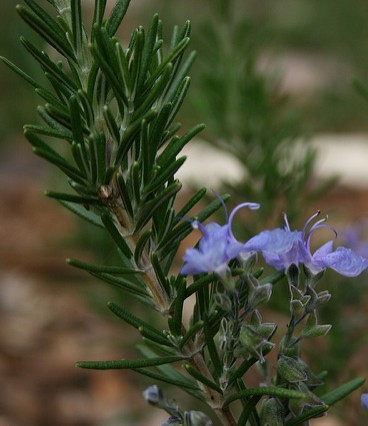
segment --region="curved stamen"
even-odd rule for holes
[[[229,218],[228,211],[225,203],[223,199],[218,192],[212,189],[212,191],[216,196],[221,203],[223,207],[225,213],[226,221],[228,224]]]
[[[335,238],[339,237],[337,232],[333,227],[329,225],[324,223],[327,219],[327,217],[325,218],[320,220],[313,225],[310,230],[305,241],[306,246],[310,252],[310,242],[312,234],[315,230],[322,228],[326,228],[331,230],[335,234]]]
[[[287,231],[291,231],[287,216],[287,215],[284,211],[283,215],[285,224],[284,229]]]
[[[235,238],[232,231],[231,227],[232,221],[235,215],[240,209],[244,207],[248,207],[249,209],[254,210],[259,209],[260,205],[261,204],[249,202],[247,202],[240,204],[234,208],[229,217],[228,223],[229,227],[229,233],[231,237]]]
[[[320,215],[321,211],[319,210],[309,218],[305,223],[302,230],[303,239],[305,238],[306,242],[308,237],[308,235],[306,239],[305,237],[305,233],[307,228],[313,219]],[[324,221],[328,219],[327,218],[325,218],[321,221]],[[312,231],[314,224],[311,228],[310,232]],[[319,223],[320,221],[319,221],[315,223]],[[309,236],[309,233],[308,234]]]

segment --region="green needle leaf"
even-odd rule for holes
[[[322,405],[324,406],[319,406],[311,409],[300,415],[286,422],[286,426],[290,426],[305,425],[305,421],[306,422],[310,419],[317,417],[319,417],[329,409],[329,405]]]
[[[182,323],[183,305],[185,300],[186,282],[185,278],[179,276],[178,282],[175,282],[175,286],[177,290],[177,293],[174,304],[175,303],[172,323],[173,325],[173,332],[177,335],[181,335],[182,327]]]
[[[204,333],[205,341],[207,346],[208,352],[212,362],[214,370],[214,375],[217,379],[221,374],[222,370],[222,366],[220,358],[218,354],[216,346],[213,337],[210,326],[208,322],[208,317],[204,317]]]
[[[363,385],[366,380],[365,378],[356,378],[333,390],[327,393],[320,397],[326,404],[330,406],[334,404],[348,395]]]
[[[45,159],[49,162],[55,165],[61,169],[65,174],[73,180],[83,185],[85,185],[84,177],[80,175],[80,171],[72,166],[63,159],[61,160],[59,156],[52,153],[49,149],[45,150],[41,148],[35,147],[32,150],[34,154],[35,154]]]
[[[198,381],[209,387],[214,390],[221,394],[222,394],[222,391],[220,387],[215,383],[211,381],[211,380],[204,376],[200,373],[193,367],[189,364],[188,363],[184,365],[185,368],[191,376],[192,376]]]
[[[6,58],[0,56],[0,60],[6,64],[12,70],[26,81],[35,88],[41,88],[41,87],[35,80],[22,70]]]
[[[100,26],[101,26],[103,19],[106,7],[107,0],[95,0],[95,5],[93,21],[93,25],[96,24]]]
[[[130,249],[125,241],[123,236],[120,233],[115,224],[113,220],[109,215],[105,214],[101,215],[101,219],[107,230],[110,234],[114,240],[117,245],[125,256],[129,259],[130,258],[132,254]]]
[[[108,33],[112,37],[116,32],[120,25],[127,11],[128,7],[130,3],[130,0],[117,0],[105,25]]]
[[[160,357],[147,359],[127,360],[124,359],[120,360],[98,361],[80,361],[75,364],[78,368],[93,369],[103,370],[114,369],[134,369],[161,365],[174,363],[182,360],[186,357],[178,356],[172,356],[170,357]]]
[[[122,277],[119,277],[112,274],[105,273],[89,272],[94,276],[106,282],[114,285],[125,290],[135,296],[140,296],[139,300],[147,302],[149,296],[145,288],[141,286],[137,283]]]
[[[233,373],[229,375],[228,382],[228,386],[230,387],[234,384],[236,380],[242,377],[248,370],[248,369],[258,361],[256,358],[250,358],[249,360],[245,360],[239,367],[235,369]]]
[[[129,267],[114,266],[104,265],[92,264],[88,263],[75,259],[71,259],[67,259],[67,263],[75,267],[91,272],[101,272],[113,274],[120,274],[122,275],[142,273],[142,271],[138,269],[128,268]]]
[[[74,81],[67,76],[59,67],[50,60],[46,53],[42,52],[38,49],[31,43],[23,37],[20,38],[21,42],[33,57],[39,62],[42,67],[44,71],[50,73],[61,85],[65,85],[72,93],[76,93],[78,88]]]
[[[197,322],[192,326],[189,329],[183,337],[180,343],[179,347],[182,348],[183,348],[188,341],[192,338],[202,329],[204,324],[203,320],[201,320]]]
[[[99,216],[93,212],[89,210],[89,205],[85,205],[83,206],[70,202],[62,200],[58,200],[60,204],[78,216],[92,224],[101,228],[105,228]]]
[[[193,128],[180,138],[173,139],[168,145],[160,156],[158,160],[158,164],[163,168],[168,166],[172,162],[185,146],[188,142],[192,140],[195,136],[205,128],[205,124],[199,124]]]
[[[123,134],[120,141],[118,150],[116,154],[115,167],[119,167],[125,158],[129,151],[134,141],[134,139],[140,130],[141,124],[143,118],[147,121],[147,123],[151,121],[157,115],[157,111],[150,110],[145,116],[137,119],[129,125]]]
[[[153,51],[157,37],[158,23],[159,21],[158,14],[154,14],[151,25],[147,33],[147,37],[146,37],[142,53],[140,64],[139,74],[137,84],[137,88],[136,92],[139,97],[143,86],[147,77],[147,74],[152,58]]]
[[[53,19],[39,6],[33,0],[25,0],[35,13],[32,12],[23,6],[17,4],[16,9],[19,14],[27,24],[39,34],[52,46],[62,54],[63,56],[74,59],[74,54],[58,22]]]
[[[71,7],[72,27],[73,43],[76,50],[78,52],[80,51],[82,44],[83,29],[82,18],[81,4],[81,0],[71,0]]]
[[[174,182],[158,194],[157,194],[155,198],[147,202],[145,202],[142,208],[137,215],[135,232],[139,232],[149,221],[157,209],[164,203],[180,190],[182,185],[178,181],[174,181]]]
[[[64,139],[70,142],[74,139],[72,133],[67,131],[56,129],[46,127],[37,125],[24,125],[24,130],[29,132],[51,137],[60,139]]]
[[[86,156],[85,149],[85,145],[83,133],[83,127],[80,106],[79,108],[79,103],[76,96],[74,95],[70,97],[69,102],[70,119],[74,140],[77,144],[81,145],[83,150],[85,158]]]
[[[166,346],[173,346],[171,342],[163,335],[161,331],[157,330],[149,324],[138,318],[113,302],[108,302],[108,308],[116,315],[132,326],[140,331],[143,336],[148,338],[156,342]]]
[[[296,398],[301,398],[305,397],[305,393],[289,389],[275,387],[273,386],[269,386],[267,387],[250,388],[235,393],[229,396],[225,401],[223,406],[226,407],[231,403],[235,401],[244,397],[250,397],[254,395],[263,395],[276,396],[282,398],[289,398],[287,399]]]
[[[179,388],[184,390],[188,389],[199,392],[198,393],[195,397],[200,398],[200,390],[197,385],[193,382],[188,380],[189,379],[184,380],[167,376],[162,374],[157,373],[147,369],[139,368],[133,370],[137,372],[151,378],[155,380],[158,380],[179,387]],[[183,378],[184,379],[184,375]]]
[[[45,191],[45,195],[51,198],[52,198],[56,199],[60,201],[64,201],[81,204],[85,205],[89,205],[98,204],[99,200],[97,198],[82,196],[71,194],[62,193],[51,191]]]

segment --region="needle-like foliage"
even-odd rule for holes
[[[299,340],[328,333],[330,326],[318,324],[316,309],[329,300],[329,292],[315,292],[315,284],[322,277],[305,269],[305,285],[300,284],[300,271],[295,263],[261,280],[262,270],[253,270],[257,254],[235,239],[231,228],[234,215],[240,206],[259,207],[257,203],[245,203],[234,209],[223,226],[213,222],[202,225],[229,198],[225,194],[201,210],[198,205],[207,191],[201,188],[177,211],[174,203],[182,184],[174,176],[186,159],[179,155],[184,146],[204,128],[201,124],[183,132],[176,118],[191,82],[188,73],[194,59],[194,53],[185,54],[189,42],[190,22],[174,28],[169,44],[164,43],[161,19],[155,14],[148,28],[138,27],[133,33],[127,47],[123,47],[115,35],[128,9],[129,0],[116,0],[109,17],[104,16],[107,0],[95,0],[92,28],[89,32],[83,24],[82,0],[47,0],[52,11],[33,0],[24,0],[25,5],[16,6],[19,14],[53,49],[42,50],[26,39],[21,39],[23,46],[39,65],[48,83],[42,85],[7,59],[2,61],[31,84],[44,103],[37,109],[44,124],[25,125],[25,134],[36,154],[56,166],[65,174],[71,191],[63,193],[48,191],[47,195],[95,226],[105,229],[114,242],[120,260],[118,264],[90,264],[70,258],[69,263],[128,293],[140,303],[151,308],[166,321],[166,329],[159,329],[141,316],[133,315],[128,308],[111,302],[107,305],[112,312],[141,334],[140,359],[77,362],[78,367],[97,369],[129,369],[155,380],[178,387],[208,407],[212,419],[198,410],[183,411],[171,401],[165,399],[161,390],[154,384],[143,393],[147,401],[167,411],[171,415],[166,424],[194,426],[214,424],[215,418],[223,425],[297,425],[325,412],[329,406],[358,387],[364,380],[354,381],[322,397],[317,397],[313,389],[322,382],[299,357]],[[280,345],[275,377],[271,377],[265,358],[275,345],[272,340],[277,324],[263,322],[257,307],[271,297],[273,285],[286,275],[291,293],[291,320],[284,338]],[[186,265],[181,270],[173,265],[179,246],[195,225],[201,229],[203,237],[197,248],[191,248],[185,257]],[[263,369],[266,386],[246,387],[246,373],[257,362]],[[183,305],[193,294],[196,300],[190,323],[183,322]],[[286,238],[278,243],[288,255],[291,248]],[[259,415],[257,404],[264,397],[262,408]]]

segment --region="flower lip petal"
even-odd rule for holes
[[[202,273],[206,271],[204,263],[201,255],[199,251],[193,248],[188,248],[190,249],[187,249],[185,254],[183,258],[185,262],[180,271],[181,275],[196,275]]]
[[[329,267],[342,275],[349,277],[355,277],[359,275],[366,269],[368,268],[368,260],[360,256],[355,253],[350,249],[343,247],[339,247],[333,252],[328,254],[324,259],[324,263],[326,267]]]
[[[248,242],[244,244],[244,251],[258,251],[269,252],[273,254],[283,254],[291,250],[293,246],[301,237],[301,233],[297,231],[289,231],[281,228],[277,228],[273,230],[266,230],[251,238]]]
[[[333,252],[333,241],[331,240],[327,242],[315,251],[313,255],[313,261],[322,261],[324,257]]]

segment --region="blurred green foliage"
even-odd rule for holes
[[[278,57],[284,58],[287,62],[291,55],[297,54],[297,58],[305,58],[309,69],[303,69],[305,63],[301,61],[300,68],[290,68],[291,76],[297,78],[298,71],[309,72],[311,68],[321,78],[319,84],[314,89],[291,95],[291,103],[299,108],[303,123],[310,130],[323,132],[360,131],[368,130],[366,117],[367,109],[351,87],[350,81],[353,76],[368,82],[368,28],[367,24],[368,4],[365,0],[356,0],[353,4],[348,0],[300,0],[296,2],[292,0],[275,1],[267,0],[260,2],[256,0],[234,0],[234,7],[237,19],[247,19],[252,27],[259,33],[263,33],[261,54],[267,54],[271,59],[272,71],[278,68]],[[162,0],[152,0],[146,7],[151,10],[157,10],[165,19],[175,21],[184,13],[193,22],[193,43],[196,44],[198,28],[205,18],[209,19],[211,12],[211,3],[218,3],[218,0],[211,0],[200,2],[189,0],[184,3],[177,0],[168,1]],[[202,55],[207,47],[197,45],[198,55],[198,62],[202,61]],[[194,67],[193,83],[196,84],[196,71],[198,64]]]
[[[7,67],[1,65],[0,70],[0,88],[1,92],[0,101],[0,144],[6,143],[12,134],[20,132],[25,121],[36,118],[35,103],[36,105],[36,96],[25,81],[21,80],[18,76]],[[16,2],[12,0],[5,0],[1,2],[0,49],[0,54],[5,57],[9,58],[32,75],[39,75],[40,73],[37,66],[28,55],[25,55],[19,41],[19,35],[22,34],[31,40],[40,39],[20,20],[15,8]]]
[[[268,36],[262,42],[264,51],[275,57],[295,52],[301,57],[305,56],[313,63],[314,59],[331,64],[330,71],[336,75],[327,75],[325,82],[314,91],[291,96],[290,102],[298,106],[303,123],[309,129],[326,132],[341,131],[368,131],[366,106],[350,86],[350,79],[355,76],[364,82],[368,82],[368,27],[366,23],[368,12],[368,3],[364,0],[356,0],[353,5],[349,0],[300,0],[296,2],[292,0],[277,2],[273,0],[248,0],[244,1],[236,0],[235,4],[237,17],[247,17],[252,27]],[[22,124],[36,102],[36,96],[12,73],[4,67],[0,68],[0,78],[2,94],[0,98],[0,110],[2,118],[0,125],[1,142],[11,133],[21,128]],[[212,0],[199,2],[195,0],[179,1],[151,0],[134,4],[129,14],[129,21],[121,33],[129,35],[129,31],[138,21],[146,22],[153,11],[157,11],[168,22],[177,22],[184,14],[192,21],[194,29],[192,43],[196,44],[198,26],[205,17],[209,17]],[[3,0],[1,9],[0,44],[0,53],[35,75],[37,69],[21,48],[18,37],[21,33],[31,39],[36,36],[19,20],[15,11],[16,2],[12,0]],[[199,63],[206,47],[197,45]],[[193,70],[193,86],[197,85],[196,74],[198,63]],[[272,68],[277,70],[277,64],[273,64]],[[107,2],[113,4],[112,0]]]

